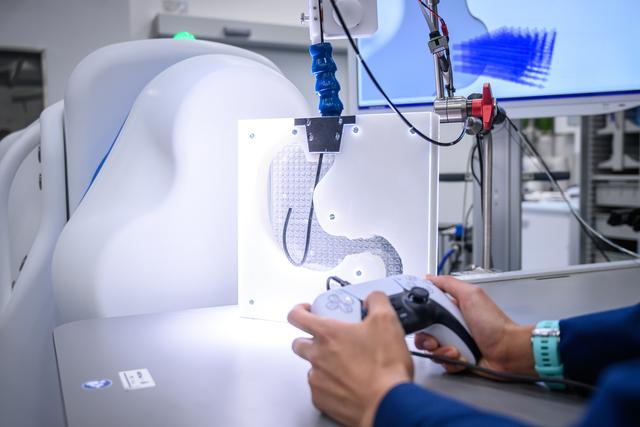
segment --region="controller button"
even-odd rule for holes
[[[343,296],[335,294],[331,294],[328,298],[325,306],[329,310],[334,310],[339,309],[345,313],[349,313],[353,312],[353,308],[354,300],[351,296]]]
[[[334,294],[333,294],[328,297],[327,302],[325,306],[328,310],[334,310],[338,308],[340,304],[340,301],[338,296]]]
[[[426,289],[419,287],[413,287],[410,291],[408,295],[408,299],[413,303],[418,304],[423,304],[429,301],[429,293]]]

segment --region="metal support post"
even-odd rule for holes
[[[488,132],[482,139],[483,161],[483,169],[482,180],[483,186],[482,190],[483,196],[482,202],[483,206],[483,248],[482,267],[486,270],[491,270],[492,266],[492,220],[493,216],[492,212],[493,198],[493,144],[491,132]]]
[[[490,227],[491,237],[490,249],[491,253],[491,268],[498,271],[513,271],[521,269],[521,221],[522,161],[520,147],[516,142],[512,129],[508,127],[492,134],[491,203],[490,209],[492,218]],[[486,252],[484,248],[485,240],[485,217],[483,213],[484,206],[481,200],[486,204],[487,200],[480,191],[478,186],[474,184],[473,235],[473,264],[485,268]],[[476,157],[476,170],[480,170],[477,163]],[[483,150],[484,156],[487,150]]]

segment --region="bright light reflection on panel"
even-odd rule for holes
[[[336,275],[355,283],[383,277],[389,273],[388,262],[372,249],[358,250],[367,247],[367,239],[380,238],[387,242],[400,257],[403,273],[422,275],[435,269],[437,222],[437,148],[406,132],[406,126],[393,114],[357,116],[356,133],[351,126],[345,126],[340,154],[324,156],[330,166],[323,174],[314,194],[315,216],[309,256],[312,261],[299,268],[290,263],[284,253],[278,223],[274,226],[271,204],[291,200],[272,193],[270,189],[279,183],[269,182],[279,176],[272,173],[273,159],[282,154],[283,147],[297,144],[306,147],[306,135],[304,126],[294,130],[293,119],[240,121],[239,126],[239,211],[238,224],[239,246],[239,303],[241,314],[248,317],[283,320],[293,305],[300,302],[310,302],[325,289],[326,277]],[[439,128],[436,116],[427,113],[409,114],[420,129],[437,138]],[[317,157],[307,154],[307,161],[296,158],[298,168],[315,168]],[[318,258],[316,251],[326,250],[334,244],[333,250],[347,256]],[[281,175],[287,179],[308,179],[306,171],[299,175]],[[304,182],[299,187],[310,190],[313,184]],[[304,231],[303,224],[298,224],[298,229]],[[338,245],[348,245],[348,251]],[[299,155],[292,151],[287,156]]]

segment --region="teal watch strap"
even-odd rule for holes
[[[559,321],[551,321],[547,320],[538,322],[532,333],[531,339],[535,363],[535,370],[541,376],[545,376],[559,378],[563,378],[563,366],[560,357],[559,348],[560,336]],[[556,389],[564,389],[565,385],[556,383],[548,383],[549,388]]]

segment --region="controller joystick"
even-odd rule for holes
[[[461,356],[469,362],[475,364],[480,360],[481,354],[459,310],[447,295],[429,281],[406,275],[401,275],[330,290],[318,296],[312,306],[311,311],[318,315],[353,323],[362,321],[367,315],[363,300],[373,291],[381,291],[387,295],[406,333],[425,332],[435,337],[442,346],[455,346],[460,352]]]
[[[408,294],[408,298],[412,303],[417,304],[424,304],[428,302],[429,297],[429,293],[425,289],[418,287],[413,287]]]

